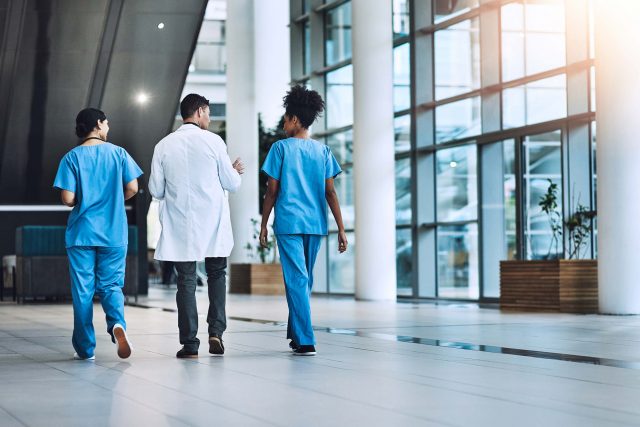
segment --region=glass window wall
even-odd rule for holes
[[[478,6],[478,0],[434,0],[433,4],[434,16],[434,23],[438,23],[465,13]]]
[[[437,231],[437,257],[438,267],[437,271],[438,291],[438,297],[460,299],[477,299],[479,295],[478,252],[478,240],[477,223],[462,225],[454,225],[438,226]]]
[[[353,67],[349,65],[326,74],[326,125],[328,129],[337,128],[353,124]]]
[[[348,2],[344,4],[328,11],[325,18],[325,64],[329,66],[351,58],[352,53],[351,40],[351,3]]]
[[[394,48],[393,55],[393,62],[394,72],[393,76],[394,82],[394,111],[399,111],[409,109],[411,104],[410,77],[410,47],[409,43],[405,43]]]
[[[326,143],[331,149],[331,150],[339,164],[352,163],[353,147],[353,132],[350,130],[348,131],[330,135],[326,139]]]
[[[411,184],[412,173],[411,172],[411,158],[405,158],[396,161],[396,175],[395,179],[396,185],[396,223],[400,225],[407,225],[411,224],[412,215]]]
[[[517,201],[516,190],[516,177],[515,140],[508,140],[503,142],[503,166],[504,222],[504,228],[506,248],[505,249],[505,259],[510,260],[517,259],[517,212],[516,205]]]
[[[309,21],[305,21],[304,25],[303,56],[303,74],[308,75],[311,71],[311,52],[310,45],[311,41],[310,34],[310,26]]]
[[[436,156],[437,219],[439,223],[444,222],[456,222],[473,220],[477,219],[478,205],[477,182],[477,148],[475,144],[461,147],[439,150]]]
[[[399,37],[408,36],[410,31],[410,19],[409,0],[393,0],[393,33],[395,38]]]
[[[481,134],[481,101],[480,97],[474,97],[446,104],[436,107],[435,115],[436,125],[436,142],[441,143],[445,142],[477,135]]]
[[[355,234],[352,232],[347,232],[347,238],[349,243],[349,247],[347,251],[341,254],[338,251],[338,238],[336,233],[329,234],[328,241],[329,267],[329,292],[339,294],[353,294],[355,291],[355,261],[354,254],[356,249]]]
[[[404,115],[395,118],[394,121],[395,145],[395,149],[397,153],[408,152],[411,148],[411,115]]]
[[[412,255],[412,236],[410,228],[397,229],[396,235],[397,285],[399,295],[408,296],[412,296],[412,268],[413,264]]]
[[[508,81],[556,68],[564,66],[566,62],[565,21],[564,2],[555,0],[550,1],[530,0],[523,3],[510,3],[502,6],[501,13],[502,45],[502,81]]]
[[[343,167],[343,172],[336,177],[334,183],[340,204],[344,225],[346,229],[353,229],[355,222],[354,197],[353,186],[353,167]],[[332,229],[336,230],[335,221],[330,221],[331,227]]]
[[[503,128],[519,127],[549,121],[566,117],[567,113],[567,105],[566,74],[536,81],[520,86],[504,89],[503,94]]]
[[[593,58],[593,11],[575,14],[571,27],[566,25],[565,0],[516,0],[490,1],[487,8],[480,8],[481,0],[432,0],[428,1],[392,0],[393,73],[394,95],[393,100],[395,152],[397,281],[398,295],[461,299],[494,298],[499,297],[498,268],[500,259],[544,259],[562,255],[562,241],[555,247],[549,221],[538,205],[550,182],[557,184],[558,211],[562,213],[563,182],[573,182],[591,168],[594,209],[596,193],[595,123],[589,144],[587,132],[575,134],[572,146],[591,150],[590,156],[575,156],[570,170],[563,170],[563,134],[583,122],[586,117],[569,117],[567,105],[579,105],[589,94],[591,114],[595,109],[595,65],[589,71],[591,86],[578,87],[583,71],[578,66],[566,68],[567,40],[582,36],[589,45],[589,56]],[[351,2],[332,2],[321,20],[310,19],[291,28],[305,41],[297,59],[309,76],[311,62],[328,66],[328,71],[308,79],[322,89],[327,108],[322,136],[346,171],[335,180],[352,246],[346,255],[338,255],[335,224],[330,220],[330,235],[326,241],[327,287],[331,293],[354,293],[354,213],[352,137],[353,113],[353,81],[351,37]],[[419,31],[409,38],[412,18],[422,26],[437,25],[429,31]],[[412,188],[425,197],[412,209]],[[311,53],[309,46],[324,42],[324,48]],[[591,158],[591,165],[574,165],[579,159]],[[412,105],[413,90],[429,93],[414,93],[422,105]],[[505,234],[491,245],[492,234],[501,232]],[[590,7],[592,0],[584,0],[584,8]],[[492,84],[483,88],[482,79]],[[500,13],[495,22],[489,16]],[[412,241],[417,235],[420,245]],[[412,134],[412,124],[418,135]]]
[[[471,91],[480,87],[480,52],[479,19],[475,18],[458,23],[435,33],[435,89],[436,99],[443,99]]]

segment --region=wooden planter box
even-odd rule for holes
[[[557,260],[519,261],[500,261],[500,305],[502,310],[515,311],[535,311],[577,313],[598,313],[598,305],[597,260]]]
[[[230,272],[230,293],[245,294],[277,295],[285,293],[284,283],[281,264],[275,263],[267,263],[263,264],[232,264]]]

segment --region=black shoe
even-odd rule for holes
[[[210,354],[219,355],[223,355],[225,350],[221,336],[215,335],[213,335],[209,337],[209,352]]]
[[[289,343],[289,345],[290,349],[294,351],[298,349],[300,346],[293,340],[292,339]]]
[[[186,350],[184,347],[176,353],[176,357],[182,359],[194,358],[198,358],[198,351],[192,351]]]
[[[316,351],[315,347],[312,345],[302,345],[293,351],[294,356],[295,355],[302,356],[313,356],[317,354]]]

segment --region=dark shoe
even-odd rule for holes
[[[225,350],[224,347],[223,342],[221,337],[216,335],[213,335],[209,337],[209,352],[210,354],[219,355],[223,355]]]
[[[182,349],[177,352],[176,357],[181,359],[198,358],[198,351],[191,351],[187,350],[183,347]]]
[[[316,351],[315,347],[312,345],[302,345],[293,351],[294,356],[295,355],[300,356],[313,356],[317,354]]]
[[[289,345],[290,349],[294,351],[298,349],[300,346],[293,340],[292,339],[289,343]]]

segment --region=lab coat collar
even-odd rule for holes
[[[192,130],[202,130],[202,129],[192,124],[182,124],[177,130],[177,131]]]

